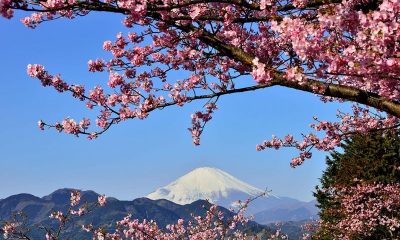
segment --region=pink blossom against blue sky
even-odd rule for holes
[[[315,152],[313,158],[294,170],[289,165],[291,158],[297,154],[290,149],[257,151],[254,146],[273,135],[282,136],[288,133],[298,135],[309,132],[312,116],[316,115],[321,119],[334,119],[339,104],[324,104],[315,96],[297,91],[277,87],[259,91],[226,96],[219,101],[213,120],[209,122],[202,136],[202,145],[194,147],[188,128],[190,124],[190,114],[201,109],[203,102],[189,104],[184,107],[175,107],[153,112],[148,119],[127,121],[113,128],[96,140],[90,141],[82,137],[78,138],[51,130],[41,131],[37,128],[37,121],[41,119],[50,123],[70,117],[78,121],[86,116],[95,116],[92,112],[87,110],[82,102],[77,101],[68,94],[59,94],[55,90],[42,87],[38,80],[27,77],[26,66],[30,63],[41,63],[53,74],[60,73],[68,83],[83,83],[88,89],[100,83],[104,84],[108,78],[106,74],[90,73],[86,70],[88,60],[109,56],[101,49],[104,40],[113,40],[118,32],[128,30],[121,24],[122,16],[106,14],[93,14],[89,16],[71,21],[61,20],[44,23],[34,30],[25,27],[18,21],[19,17],[10,20],[0,19],[0,44],[1,52],[0,63],[1,77],[0,100],[2,104],[0,136],[0,198],[23,192],[42,196],[62,187],[89,189],[125,200],[143,196],[197,167],[208,166],[220,168],[238,178],[259,188],[268,188],[276,195],[293,197],[304,200],[311,200],[313,191],[325,166],[324,161],[326,153]]]

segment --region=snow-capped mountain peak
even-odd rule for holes
[[[167,185],[158,189],[154,192],[150,193],[147,197],[151,199],[166,199],[179,204],[187,204],[200,199],[206,199],[214,203],[225,205],[229,205],[234,201],[256,195],[263,192],[263,191],[244,182],[221,170],[216,168],[206,167],[197,168]]]

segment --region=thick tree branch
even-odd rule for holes
[[[235,89],[209,94],[192,97],[188,97],[189,102],[200,99],[208,99],[235,93],[246,92],[277,86],[281,86],[303,91],[307,92],[314,93],[314,89],[326,89],[322,92],[316,94],[320,95],[339,98],[367,105],[386,112],[396,117],[400,117],[400,104],[381,97],[376,94],[370,93],[351,87],[334,84],[328,84],[318,81],[309,79],[304,85],[297,82],[287,80],[279,76],[278,75],[275,79],[267,84],[262,84],[249,87]],[[177,104],[174,102],[170,102],[157,107],[158,109]]]
[[[318,92],[317,94],[331,97],[340,98],[345,100],[352,101],[366,105],[388,113],[399,118],[400,118],[400,103],[381,97],[374,93],[364,91],[357,88],[337,84],[327,83],[310,79],[301,84],[297,82],[284,79],[281,73],[275,70],[271,70],[275,73],[274,79],[271,83],[271,85],[277,85],[312,93],[316,93],[314,89],[326,89],[322,92]],[[251,68],[254,57],[250,54],[245,52],[241,49],[224,43],[207,31],[198,29],[192,25],[184,26],[176,26],[180,29],[187,32],[194,31],[201,31],[201,36],[198,38],[205,43],[220,51],[220,53],[225,55]],[[269,71],[272,69],[265,69]]]
[[[381,97],[377,94],[364,91],[352,87],[335,84],[329,84],[322,82],[314,80],[308,80],[303,84],[297,83],[299,82],[289,81],[281,78],[277,78],[276,80],[272,81],[272,85],[282,86],[303,91],[307,92],[314,93],[314,89],[326,89],[322,92],[317,94],[325,96],[333,97],[355,102],[369,106],[388,113],[399,118],[400,118],[400,103]]]

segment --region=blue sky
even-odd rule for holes
[[[190,125],[190,114],[201,107],[198,103],[188,105],[183,108],[175,107],[152,113],[148,119],[127,121],[113,128],[95,141],[88,141],[84,137],[78,138],[53,131],[40,131],[37,127],[37,120],[42,119],[48,122],[54,122],[68,116],[78,120],[90,114],[81,102],[76,101],[69,96],[56,93],[53,89],[43,88],[37,80],[26,76],[26,66],[30,63],[41,63],[52,73],[61,73],[64,79],[71,83],[82,83],[88,88],[107,81],[107,77],[101,74],[95,74],[87,72],[87,60],[108,56],[102,49],[103,40],[113,40],[117,32],[127,30],[121,23],[123,16],[93,14],[87,17],[71,21],[61,20],[45,23],[34,30],[24,27],[19,21],[20,15],[11,20],[0,19],[1,76],[0,100],[2,104],[0,136],[0,198],[23,192],[42,196],[62,187],[89,189],[125,200],[143,196],[197,167],[208,166],[219,168],[257,187],[270,189],[277,195],[293,197],[304,200],[311,200],[313,190],[324,168],[325,153],[316,152],[313,159],[296,169],[290,168],[289,161],[296,153],[288,149],[257,152],[254,146],[273,135],[282,136],[290,132],[298,136],[303,132],[308,132],[312,116],[316,115],[323,119],[334,119],[338,104],[323,104],[316,96],[278,87],[255,92],[226,96],[219,101],[219,108],[203,134],[201,146],[195,147],[191,142],[191,136],[187,129]]]

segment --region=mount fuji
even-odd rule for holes
[[[212,203],[224,206],[230,206],[233,202],[243,198],[243,197],[247,198],[253,196],[263,193],[263,191],[244,182],[219,169],[208,167],[194,169],[194,170],[179,178],[166,186],[162,187],[146,196],[147,198],[155,200],[158,199],[166,199],[181,205],[188,204],[200,199],[207,200]]]
[[[262,193],[265,191],[250,185],[221,170],[216,168],[206,167],[201,167],[193,170],[167,185],[158,189],[146,196],[148,198],[153,200],[164,199],[180,204],[188,204],[201,199],[228,208],[234,207],[237,200],[246,200]],[[290,220],[294,221],[312,218],[316,217],[317,211],[315,205],[315,201],[308,202],[304,202],[288,197],[279,197],[272,195],[267,195],[266,197],[262,197],[255,200],[250,204],[247,210],[247,214],[255,214],[255,221],[259,217],[260,223],[267,223],[275,221],[283,221]]]

